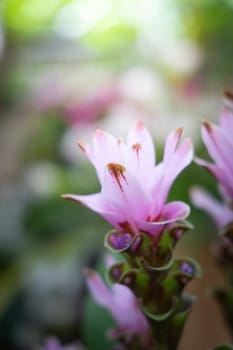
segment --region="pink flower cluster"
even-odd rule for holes
[[[155,237],[160,233],[165,224],[171,222],[181,219],[185,219],[189,213],[189,206],[183,202],[177,201],[166,203],[170,188],[178,174],[192,161],[193,154],[193,150],[190,138],[184,139],[182,143],[179,143],[182,132],[181,128],[174,131],[169,134],[166,140],[163,158],[160,163],[155,164],[155,152],[152,138],[147,130],[141,122],[137,121],[129,131],[126,143],[120,138],[116,138],[106,132],[101,130],[97,130],[94,136],[92,145],[85,145],[80,142],[79,145],[95,168],[101,185],[101,189],[100,193],[88,195],[81,195],[67,194],[62,197],[72,199],[85,205],[99,214],[108,221],[120,232],[125,233],[136,234],[140,231],[148,233]]]

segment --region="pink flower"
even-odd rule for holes
[[[101,185],[101,192],[96,194],[86,195],[81,195],[67,194],[62,197],[72,199],[83,204],[98,213],[108,221],[118,230],[123,233],[135,234],[141,231],[149,233],[153,235],[157,235],[166,223],[186,218],[189,213],[189,206],[183,202],[177,201],[166,203],[168,194],[171,186],[177,175],[192,161],[193,151],[191,141],[187,137],[179,146],[178,144],[183,130],[180,128],[170,133],[166,141],[163,159],[159,164],[155,165],[155,153],[152,139],[147,130],[141,122],[137,121],[129,131],[126,143],[123,142],[121,138],[116,138],[109,134],[99,129],[95,133],[92,145],[79,143],[79,145],[95,168]]]
[[[224,202],[219,201],[214,198],[213,196],[203,189],[196,187],[191,190],[191,197],[194,204],[201,209],[204,209],[213,219],[215,223],[219,229],[223,227],[228,223],[232,221],[233,221],[233,210]]]
[[[224,108],[219,120],[219,125],[212,124],[206,121],[202,124],[202,138],[210,156],[213,159],[214,163],[209,162],[202,159],[197,158],[196,162],[200,165],[206,168],[217,178],[221,196],[223,200],[219,201],[215,199],[205,191],[201,189],[194,189],[191,194],[194,204],[208,212],[212,217],[218,227],[220,228],[233,220],[233,210],[232,206],[233,202],[233,163],[232,159],[233,151],[233,141],[232,137],[233,133],[233,115],[230,110]]]
[[[109,288],[106,285],[101,277],[95,272],[88,269],[86,272],[86,280],[90,291],[96,303],[106,308],[111,314],[117,323],[117,329],[111,332],[111,337],[123,336],[124,334],[127,338],[125,340],[130,342],[133,338],[133,336],[139,336],[143,346],[149,343],[149,325],[147,320],[141,310],[137,299],[129,288],[120,284],[115,284]]]
[[[82,123],[86,124],[94,121],[104,113],[109,107],[113,105],[120,100],[120,94],[115,87],[107,86],[109,87],[102,87],[100,91],[96,95],[90,96],[85,100],[78,103],[69,103],[65,109],[65,113],[69,121],[72,126],[78,125]]]
[[[208,122],[204,122],[202,128],[202,138],[205,145],[211,158],[213,159],[214,163],[211,163],[201,159],[197,159],[197,163],[205,167],[216,177],[218,181],[224,198],[227,202],[233,200],[233,163],[232,159],[233,151],[233,115],[228,109],[224,109],[220,117],[219,121],[219,125],[212,124]]]
[[[56,337],[49,337],[46,342],[46,344],[44,350],[85,350],[83,346],[80,344],[76,345],[62,346],[59,341]]]

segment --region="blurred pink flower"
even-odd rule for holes
[[[191,191],[191,197],[193,202],[198,208],[203,209],[210,215],[217,226],[219,228],[221,228],[231,221],[233,221],[233,210],[224,202],[217,200],[209,193],[203,189],[198,187],[194,187]]]
[[[85,350],[83,346],[79,344],[78,345],[74,345],[62,346],[58,339],[55,337],[49,337],[46,342],[44,349],[45,350]]]
[[[220,228],[233,220],[233,210],[232,206],[233,202],[233,162],[232,158],[233,152],[233,141],[232,137],[233,133],[233,115],[230,110],[224,109],[220,116],[219,125],[212,124],[206,121],[202,124],[202,138],[204,143],[211,158],[214,160],[214,164],[199,158],[195,161],[200,165],[208,169],[217,179],[222,199],[222,201],[218,201],[207,192],[199,188],[194,188],[191,193],[192,200],[196,206],[207,211],[213,218],[218,227]]]
[[[232,158],[233,152],[233,115],[228,109],[224,109],[220,117],[219,121],[219,125],[212,124],[206,121],[203,123],[202,130],[202,138],[205,145],[211,158],[213,159],[214,163],[209,162],[198,158],[197,161],[198,164],[207,168],[217,179],[223,196],[226,202],[233,200],[233,162]]]
[[[137,299],[129,288],[120,284],[115,284],[108,288],[102,279],[95,271],[88,269],[86,271],[86,279],[88,287],[96,303],[106,308],[111,314],[113,318],[117,323],[117,329],[111,331],[109,335],[113,338],[124,335],[126,336],[126,341],[131,341],[134,336],[139,336],[143,346],[149,343],[149,325],[147,320],[141,310]]]
[[[79,145],[96,169],[101,186],[101,192],[96,194],[84,195],[64,194],[64,198],[72,199],[85,205],[99,214],[112,224],[116,229],[123,233],[135,234],[141,231],[149,233],[153,235],[158,235],[165,224],[180,219],[185,219],[189,213],[189,206],[183,202],[177,201],[166,203],[168,194],[171,186],[178,174],[191,162],[193,155],[192,145],[190,139],[186,138],[182,143],[178,145],[183,130],[180,128],[170,133],[166,140],[163,159],[159,164],[155,165],[155,154],[153,142],[149,133],[142,123],[138,121],[131,127],[125,144],[121,138],[116,138],[109,134],[99,129],[95,133],[92,146],[79,143]]]
[[[65,114],[69,122],[73,126],[82,123],[87,123],[92,122],[101,117],[104,112],[112,105],[120,100],[120,95],[116,88],[110,86],[101,89],[98,93],[94,95],[89,97],[85,100],[78,103],[67,103],[65,110]]]

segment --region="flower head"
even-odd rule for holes
[[[232,159],[233,149],[233,141],[232,137],[233,133],[233,115],[230,110],[225,108],[221,113],[218,126],[205,121],[202,126],[202,138],[210,156],[213,159],[214,163],[209,162],[198,158],[196,160],[198,164],[208,169],[216,178],[218,182],[221,198],[222,196],[222,202],[215,199],[208,193],[202,189],[194,189],[191,194],[194,204],[208,212],[212,217],[218,227],[221,228],[233,220],[233,163]]]
[[[94,271],[87,269],[86,272],[86,280],[90,291],[96,303],[106,308],[111,314],[117,324],[117,329],[111,332],[111,337],[123,336],[124,334],[127,338],[126,341],[131,341],[134,336],[139,336],[141,340],[142,344],[146,345],[149,340],[149,325],[147,320],[141,310],[137,299],[129,288],[123,285],[117,283],[108,288],[102,278]]]
[[[209,162],[201,159],[197,159],[197,163],[207,168],[217,179],[223,196],[226,201],[233,201],[233,163],[232,159],[233,149],[233,115],[230,110],[224,109],[221,114],[219,121],[219,125],[212,124],[207,121],[203,122],[202,129],[202,138],[205,145],[211,158],[213,159],[214,163]]]
[[[186,218],[189,213],[189,206],[183,202],[175,201],[166,204],[168,194],[171,186],[177,175],[192,161],[193,151],[191,142],[188,137],[179,145],[179,141],[182,133],[182,129],[178,129],[170,133],[167,138],[165,146],[163,159],[159,164],[155,165],[155,153],[152,139],[149,133],[142,123],[137,121],[129,131],[126,143],[123,142],[121,138],[116,138],[106,132],[98,129],[94,136],[92,145],[79,143],[80,148],[84,151],[87,157],[94,166],[101,185],[101,192],[96,194],[86,195],[79,195],[67,194],[62,197],[67,198],[80,202],[88,207],[98,213],[113,225],[119,231],[125,233],[135,234],[141,231],[154,235],[158,234],[166,223]]]

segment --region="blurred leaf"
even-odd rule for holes
[[[94,242],[98,242],[99,232],[103,231],[103,236],[106,229],[107,229],[102,220],[96,215],[81,206],[69,201],[66,201],[61,198],[50,198],[30,203],[25,214],[24,224],[27,232],[30,236],[38,239],[39,240],[51,240],[55,237],[61,235],[66,235],[70,232],[77,232],[77,235],[84,230],[89,230],[94,237],[98,235]]]
[[[29,35],[37,33],[42,31],[51,24],[51,22],[54,17],[59,9],[65,4],[72,1],[70,0],[51,0],[47,1],[39,0],[3,0],[4,19],[6,26],[9,30],[17,33],[17,35],[21,34],[25,34]]]
[[[215,82],[217,77],[225,75],[228,79],[228,73],[232,71],[233,67],[232,54],[233,56],[233,48],[232,44],[233,38],[233,32],[232,28],[233,18],[233,5],[231,0],[220,1],[216,0],[210,0],[200,1],[194,0],[190,1],[184,0],[180,0],[176,3],[179,4],[180,16],[184,24],[183,27],[188,37],[195,40],[203,48],[205,56],[205,63],[203,67],[203,77],[207,76],[210,80],[210,73]]]
[[[233,350],[233,346],[231,345],[221,345],[219,346],[218,346],[212,350]]]
[[[112,52],[127,48],[129,46],[133,43],[136,37],[136,31],[134,28],[127,25],[123,23],[117,22],[119,23],[114,23],[109,19],[105,19],[102,23],[98,23],[91,31],[86,34],[83,40],[89,45],[102,52]]]
[[[58,115],[48,115],[38,119],[36,125],[35,131],[32,131],[27,140],[24,148],[24,152],[26,160],[37,160],[41,159],[46,160],[60,160],[59,149],[60,142],[63,134],[66,129],[66,124],[64,120]],[[30,145],[30,147],[27,146]]]

